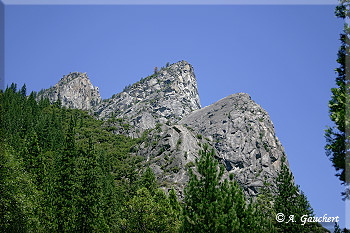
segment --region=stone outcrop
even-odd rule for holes
[[[263,184],[264,181],[273,182],[274,177],[276,177],[281,165],[281,158],[285,153],[283,147],[275,134],[275,130],[267,112],[259,105],[252,100],[248,94],[243,93],[239,93],[228,96],[211,105],[196,111],[181,120],[179,123],[191,128],[197,133],[206,138],[211,146],[215,149],[218,160],[225,165],[226,171],[226,175],[233,173],[235,178],[250,196],[257,194],[258,190]]]
[[[134,137],[147,136],[144,142],[133,149],[134,153],[145,158],[144,165],[152,168],[162,187],[167,191],[173,185],[181,199],[184,195],[183,190],[189,179],[188,169],[194,166],[195,161],[198,156],[198,151],[205,142],[215,150],[217,160],[226,168],[224,178],[233,173],[235,178],[244,189],[246,196],[255,197],[265,181],[272,183],[280,169],[282,156],[285,154],[284,149],[275,134],[274,126],[265,110],[251,99],[249,95],[244,93],[234,94],[222,99],[211,105],[201,109],[196,79],[193,68],[187,61],[181,61],[164,68],[152,75],[142,79],[138,82],[125,88],[123,92],[114,95],[109,99],[102,101],[97,87],[93,87],[86,74],[78,73],[72,73],[62,78],[60,82],[53,87],[40,94],[44,97],[49,97],[52,102],[60,98],[63,106],[90,110],[96,117],[105,120],[105,124],[112,126],[114,133],[128,135]]]
[[[93,87],[93,86],[86,73],[74,72],[63,77],[56,85],[45,90],[40,91],[37,96],[37,100],[39,100],[43,97],[44,98],[48,98],[50,101],[52,103],[60,99],[63,106],[69,108],[75,108],[85,110],[89,110],[93,107],[101,103],[101,98],[98,87]]]
[[[196,157],[198,159],[198,152],[204,142],[202,139],[197,138],[194,131],[182,125],[170,125],[172,126],[158,124],[156,128],[151,130],[147,130],[147,140],[140,145],[136,150],[137,155],[145,157],[144,166],[149,166],[154,172],[160,185],[165,191],[169,191],[170,187],[174,187],[181,200],[184,196],[184,189],[189,179],[188,169],[194,166]]]
[[[130,136],[139,136],[144,130],[154,128],[157,123],[168,124],[175,123],[190,113],[195,110],[200,109],[200,102],[198,92],[197,84],[193,68],[190,64],[185,61],[181,61],[164,68],[152,75],[142,79],[138,82],[130,86],[125,88],[123,92],[112,96],[112,98],[105,100],[99,105],[94,108],[95,114],[101,119],[116,118],[120,118],[129,123],[131,127]]]
[[[172,126],[159,124],[153,129],[147,131],[148,139],[136,149],[138,155],[145,157],[145,166],[150,166],[155,173],[161,186],[167,191],[173,185],[181,199],[184,195],[183,190],[189,179],[188,168],[193,167],[202,145],[206,143],[215,150],[216,158],[225,168],[224,179],[232,173],[237,181],[243,188],[247,196],[255,197],[265,181],[273,183],[281,164],[281,158],[285,154],[284,149],[275,134],[274,127],[267,112],[252,100],[248,94],[238,93],[229,96],[211,105],[193,112]]]

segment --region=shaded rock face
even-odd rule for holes
[[[41,97],[45,98],[49,98],[50,102],[52,103],[60,99],[63,106],[69,108],[75,108],[85,110],[89,110],[93,107],[101,103],[101,99],[98,87],[93,87],[93,86],[86,73],[76,72],[67,75],[62,78],[56,85],[38,93],[37,100],[41,100]]]
[[[243,187],[249,196],[255,196],[264,181],[273,182],[274,177],[276,177],[281,165],[281,158],[285,154],[284,149],[275,134],[274,126],[269,117],[268,113],[252,100],[248,94],[242,93],[238,93],[229,96],[211,105],[196,111],[181,120],[179,123],[191,128],[197,133],[206,137],[209,143],[216,150],[216,155],[221,163],[225,165],[226,171],[225,176],[233,172],[235,178]]]
[[[116,118],[121,118],[128,121],[133,129],[133,132],[130,131],[130,136],[139,136],[144,130],[154,128],[157,123],[175,123],[190,113],[195,110],[200,109],[200,103],[195,75],[192,66],[184,60],[173,64],[166,68],[162,68],[159,72],[141,80],[133,85],[128,87],[122,92],[113,96],[111,99],[104,100],[102,104],[98,105],[94,109],[95,114],[101,119]]]
[[[162,188],[168,192],[173,185],[180,199],[184,198],[184,189],[189,179],[188,169],[194,166],[199,151],[205,142],[215,150],[216,158],[226,169],[223,178],[227,178],[232,173],[243,189],[246,196],[254,199],[265,181],[273,183],[280,168],[282,156],[285,152],[283,147],[275,135],[274,127],[267,112],[252,100],[248,94],[238,93],[229,96],[211,105],[193,112],[173,125],[162,125],[158,124],[156,128],[148,131],[148,141],[140,145],[137,149],[137,154],[145,157],[145,166],[150,166],[154,172]]]
[[[184,196],[184,189],[189,180],[189,176],[188,169],[194,166],[195,161],[198,156],[198,152],[202,141],[195,137],[194,133],[186,127],[182,125],[174,125],[170,126],[166,125],[157,125],[159,126],[155,129],[147,131],[148,135],[148,140],[140,145],[139,146],[136,151],[137,155],[145,157],[144,166],[149,166],[154,172],[160,186],[167,192],[172,188],[173,186],[181,200]]]

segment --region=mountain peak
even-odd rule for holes
[[[98,105],[102,101],[99,92],[99,88],[93,86],[86,73],[78,72],[73,72],[66,75],[54,86],[42,91],[38,92],[37,100],[39,100],[43,97],[44,98],[48,97],[51,103],[52,103],[60,99],[63,106],[71,108],[76,108],[84,110],[90,110],[94,106]]]
[[[237,93],[226,97],[204,108],[195,111],[182,119],[178,124],[182,124],[193,129],[196,133],[208,138],[208,143],[215,149],[217,158],[226,167],[227,173],[224,175],[234,174],[238,183],[242,185],[247,194],[255,196],[263,185],[264,181],[272,183],[278,172],[280,170],[282,158],[285,153],[283,147],[275,134],[275,128],[267,112],[259,105],[252,100],[248,94],[244,93]]]
[[[67,83],[75,79],[80,78],[89,79],[86,72],[85,73],[79,72],[71,72],[67,75],[64,75],[59,82],[60,83]]]
[[[133,127],[132,128],[142,132],[146,129],[154,128],[157,123],[174,123],[181,119],[193,111],[201,108],[198,92],[197,83],[193,68],[187,61],[180,61],[163,68],[151,75],[135,83],[124,88],[123,92],[113,95],[112,98],[106,100],[100,105],[93,109],[101,119],[113,117],[127,119]]]
[[[194,81],[196,81],[193,68],[187,61],[181,61],[177,62],[167,66],[168,67],[163,67],[158,71],[144,78],[141,78],[140,81],[126,87],[123,91],[123,92],[127,91],[131,88],[136,88],[145,83],[148,81],[153,80],[152,82],[157,81],[163,81],[167,83],[175,81],[179,81],[182,82],[184,81],[182,75],[188,73],[190,73],[193,77]]]
[[[256,196],[265,181],[272,183],[281,167],[284,149],[275,134],[275,130],[267,112],[259,105],[252,100],[249,94],[243,93],[232,94],[204,108],[201,108],[196,79],[192,65],[185,61],[179,61],[155,71],[152,75],[146,77],[133,84],[126,87],[122,92],[102,101],[97,87],[93,87],[86,73],[76,72],[70,73],[62,78],[56,85],[42,92],[37,96],[49,97],[51,102],[55,101],[60,98],[63,106],[90,110],[98,118],[108,120],[104,122],[113,133],[127,135],[133,137],[140,137],[147,129],[147,139],[135,147],[133,153],[147,158],[145,164],[148,163],[165,189],[169,188],[166,184],[172,184],[180,196],[183,196],[183,190],[189,178],[187,170],[195,161],[198,156],[198,151],[203,144],[207,143],[215,150],[216,158],[226,169],[224,177],[233,174],[238,183],[243,187],[247,196]]]

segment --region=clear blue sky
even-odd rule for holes
[[[328,101],[331,95],[330,88],[334,86],[337,52],[339,45],[338,38],[342,28],[342,22],[334,17],[334,5],[312,6],[241,6],[237,5],[227,6],[59,6],[5,6],[5,83],[17,82],[20,87],[26,82],[27,89],[37,91],[55,84],[64,75],[74,71],[87,72],[93,84],[99,87],[102,98],[109,98],[115,93],[122,91],[123,87],[151,74],[155,66],[160,67],[183,59],[193,65],[197,79],[201,103],[203,107],[231,94],[239,92],[246,92],[268,112],[275,126],[276,134],[284,147],[296,182],[306,194],[317,216],[339,216],[343,227],[345,222],[345,206],[340,194],[343,189],[324,151],[325,140],[323,134],[326,126],[331,124],[328,115]]]

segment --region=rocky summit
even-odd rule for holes
[[[42,98],[48,98],[50,101],[52,103],[60,99],[62,106],[69,108],[75,108],[85,110],[89,110],[93,107],[101,103],[101,97],[99,93],[99,87],[93,87],[91,82],[86,73],[77,72],[73,72],[66,75],[54,86],[48,89],[40,91],[37,96],[37,100],[40,100]]]
[[[114,94],[111,98],[101,101],[97,86],[93,87],[86,74],[78,73],[72,73],[62,78],[60,82],[53,87],[42,92],[40,96],[47,97],[53,102],[59,98],[64,106],[88,110],[96,116],[114,127],[114,133],[127,135],[133,137],[139,137],[143,134],[147,133],[147,140],[133,149],[133,153],[145,157],[144,166],[151,166],[161,185],[166,190],[174,186],[180,198],[184,195],[183,190],[189,179],[188,169],[194,166],[195,161],[198,156],[198,151],[204,143],[208,143],[215,151],[217,160],[226,168],[225,177],[232,173],[238,182],[244,189],[246,195],[253,197],[257,195],[264,181],[272,182],[281,166],[281,158],[285,154],[284,149],[275,134],[275,130],[267,112],[250,98],[248,94],[242,93],[234,94],[222,99],[207,107],[201,108],[196,79],[193,68],[187,61],[180,61],[162,69],[132,85],[127,86],[121,93]]]
[[[166,123],[175,123],[193,111],[201,108],[198,92],[197,84],[193,68],[190,64],[185,61],[181,61],[164,68],[152,75],[142,79],[138,82],[125,88],[123,92],[116,94],[112,98],[105,100],[94,108],[95,113],[100,119],[104,119],[113,117],[125,120],[131,125],[130,136],[139,136],[144,130],[154,128],[157,123],[165,124]]]
[[[232,173],[236,179],[242,186],[249,195],[256,195],[260,187],[262,187],[264,181],[273,182],[272,178],[276,177],[281,165],[281,158],[285,153],[283,147],[275,134],[275,130],[267,112],[260,106],[254,102],[248,94],[242,93],[234,94],[222,99],[211,105],[199,110],[195,111],[181,120],[179,123],[191,128],[198,134],[206,138],[209,144],[215,149],[217,158],[226,168],[226,175]]]

